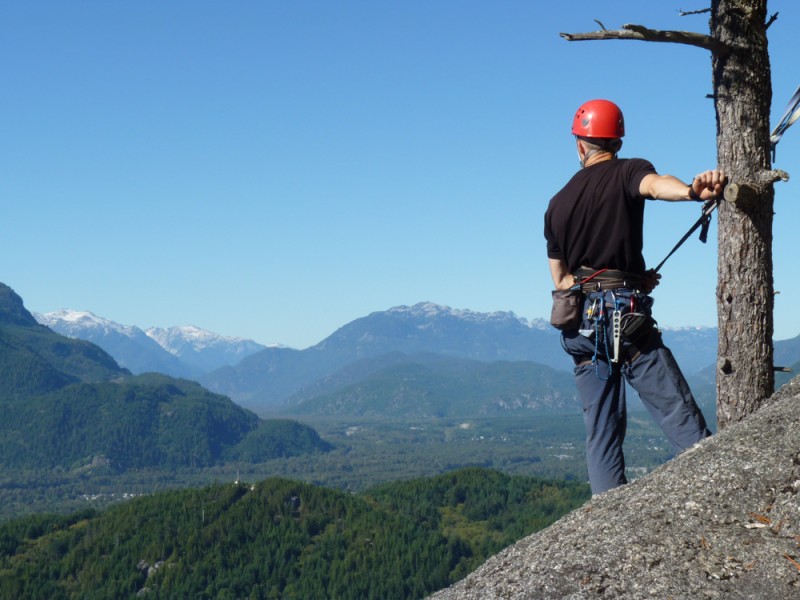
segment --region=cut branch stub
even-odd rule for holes
[[[735,206],[739,210],[744,210],[753,205],[759,194],[758,190],[753,186],[746,184],[729,183],[725,188],[724,193],[724,199]]]
[[[766,170],[757,174],[756,182],[728,183],[725,188],[723,196],[726,201],[732,204],[739,210],[745,210],[753,205],[764,192],[764,188],[778,181],[787,181],[789,178],[789,174],[781,170]]]

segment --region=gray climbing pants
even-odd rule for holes
[[[638,393],[645,407],[666,435],[676,453],[683,451],[711,434],[703,416],[671,352],[663,343],[660,332],[653,326],[641,332],[635,344],[624,339],[621,343],[620,362],[611,365],[608,355],[609,345],[606,339],[596,340],[596,334],[590,335],[588,330],[563,331],[562,344],[575,361],[575,379],[582,404],[586,433],[586,454],[590,484],[594,495],[627,483],[623,450],[627,422],[625,388],[625,380]]]

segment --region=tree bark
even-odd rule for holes
[[[712,4],[711,36],[732,49],[728,54],[713,54],[712,62],[717,120],[717,144],[719,164],[735,184],[727,195],[730,201],[721,203],[719,210],[717,303],[719,336],[717,384],[717,420],[719,429],[754,412],[773,391],[773,293],[772,231],[774,192],[772,183],[769,129],[772,92],[767,34],[767,0],[714,0]]]

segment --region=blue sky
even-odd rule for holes
[[[542,216],[549,199],[578,167],[570,128],[572,113],[586,99],[606,96],[624,108],[628,135],[621,155],[648,157],[659,171],[687,179],[716,163],[710,57],[704,50],[669,44],[563,41],[557,33],[596,30],[596,18],[611,30],[631,21],[655,28],[707,32],[708,15],[680,17],[677,9],[700,8],[704,3],[613,1],[542,3],[527,0],[247,1],[147,1],[5,2],[0,7],[3,89],[0,106],[3,281],[37,313],[72,307],[140,328],[191,324],[220,333],[301,348],[315,344],[346,323],[371,312],[426,301],[479,312],[510,311],[527,318],[548,317],[551,287],[542,234]],[[693,237],[665,266],[654,309],[661,326],[716,325],[716,220],[706,246]],[[798,197],[800,129],[788,131],[778,147],[776,166],[798,177],[776,186],[775,260],[777,340],[800,335],[800,286],[792,264],[800,204]],[[794,64],[800,5],[784,0],[770,3],[779,17],[769,30],[774,92],[773,117],[777,121],[800,80]],[[646,212],[646,260],[657,264],[698,216],[697,205],[651,202]]]

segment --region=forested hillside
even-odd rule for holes
[[[224,397],[207,391],[194,382],[152,374],[126,378],[122,381],[70,385],[53,393],[28,397],[24,402],[8,403],[5,408],[5,418],[0,421],[0,466],[19,469],[61,468],[68,470],[94,465],[105,465],[116,472],[147,467],[170,469],[178,467],[202,467],[233,459],[250,463],[331,449],[310,427],[288,421],[263,422],[254,414],[240,408]]]
[[[254,414],[238,409],[226,398],[211,393],[191,382],[170,379],[164,376],[153,375],[127,378],[120,382],[84,383],[73,384],[52,393],[29,397],[25,401],[6,405],[6,418],[0,421],[0,464],[14,468],[77,468],[97,460],[106,461],[114,471],[146,467],[202,466],[212,464],[221,458],[224,450],[239,443],[246,434],[258,426],[259,420]]]
[[[572,375],[532,362],[485,362],[426,354],[411,356],[395,355],[393,363],[349,383],[345,375],[322,380],[309,390],[289,400],[298,404],[286,410],[286,414],[300,416],[340,416],[382,418],[466,418],[482,415],[574,412],[578,404]]]
[[[226,397],[212,393],[193,382],[156,374],[134,376],[118,366],[108,354],[89,342],[64,337],[39,324],[24,307],[22,299],[7,286],[0,284],[0,403],[4,418],[0,420],[0,466],[9,469],[70,471],[99,468],[119,472],[131,469],[151,468],[206,467],[230,459],[253,462],[331,449],[312,429],[296,423],[265,425],[255,414],[240,407]]]
[[[116,505],[100,514],[82,513],[68,517],[36,516],[0,525],[0,598],[30,598],[67,599],[156,597],[165,599],[208,598],[236,598],[302,600],[349,598],[384,600],[420,598],[464,576],[497,550],[544,526],[588,499],[587,485],[509,476],[481,469],[467,469],[431,479],[395,483],[354,495],[281,479],[270,479],[254,485],[232,484],[157,494]]]

